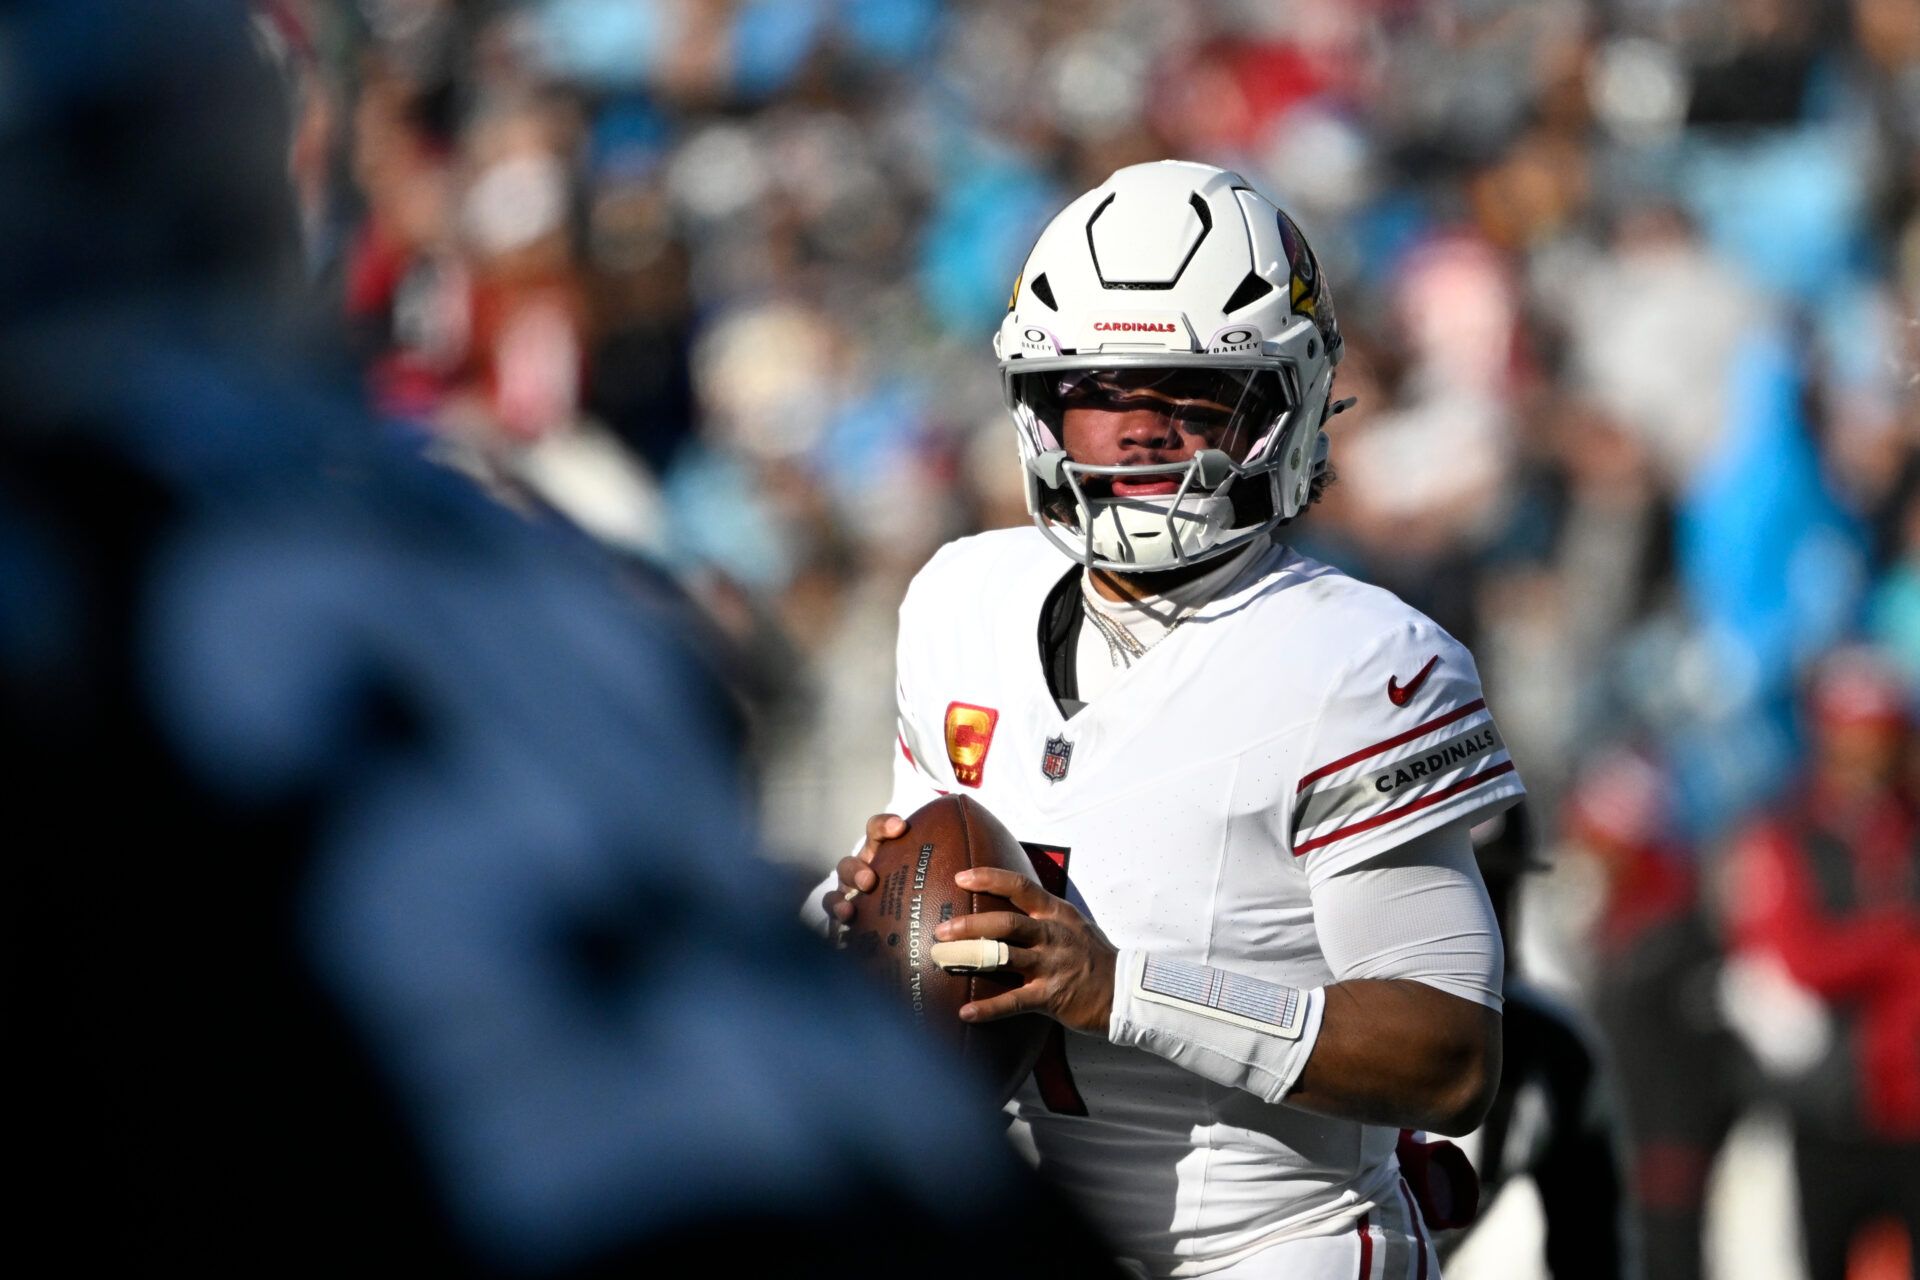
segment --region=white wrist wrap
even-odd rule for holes
[[[1323,989],[1300,990],[1226,971],[1129,948],[1119,952],[1109,1038],[1113,1043],[1142,1048],[1216,1083],[1252,1092],[1269,1102],[1281,1102],[1304,1068],[1319,1034],[1324,998]]]

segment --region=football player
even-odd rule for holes
[[[916,577],[900,610],[896,779],[890,806],[818,894],[816,909],[845,924],[876,881],[867,861],[912,810],[942,792],[974,794],[1030,847],[1036,878],[975,868],[961,886],[1007,896],[1020,910],[948,920],[937,938],[999,940],[1025,985],[962,1010],[969,1021],[1037,1010],[1066,1028],[1009,1108],[1015,1139],[1096,1221],[1135,1271],[1157,1277],[1425,1277],[1439,1274],[1427,1230],[1394,1156],[1400,1129],[1463,1134],[1478,1124],[1499,1077],[1501,947],[1468,831],[1523,795],[1467,651],[1396,597],[1291,550],[1282,537],[1323,483],[1340,333],[1328,287],[1298,227],[1238,174],[1172,161],[1125,167],[1056,216],[1030,254],[995,342],[1035,528],[985,533],[945,546]]]

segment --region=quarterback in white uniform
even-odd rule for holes
[[[1065,1029],[1009,1108],[1015,1137],[1137,1270],[1153,1276],[1437,1278],[1426,1229],[1394,1156],[1400,1129],[1463,1133],[1478,1124],[1499,1072],[1500,946],[1467,832],[1523,793],[1466,650],[1393,595],[1292,551],[1277,535],[1309,506],[1324,472],[1340,333],[1315,259],[1290,219],[1236,174],[1200,165],[1164,162],[1125,168],[1061,212],[1034,246],[996,342],[1036,527],[969,537],[942,549],[912,583],[900,613],[895,783],[890,804],[818,896],[825,917],[848,922],[875,880],[866,860],[912,810],[941,793],[973,794],[1030,848],[1036,879],[976,869],[961,884],[1009,896],[1021,912],[967,916],[940,925],[938,938],[1002,940],[1024,986],[962,1012],[980,1019],[1038,1010]]]

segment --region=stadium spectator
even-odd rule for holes
[[[1671,784],[1653,759],[1623,750],[1595,762],[1577,776],[1562,809],[1570,856],[1584,860],[1594,894],[1592,1003],[1622,1095],[1626,1194],[1642,1238],[1649,1280],[1692,1280],[1704,1274],[1708,1174],[1743,1103],[1743,1067],[1736,1043],[1720,1019],[1717,1000],[1720,951],[1704,909],[1699,866],[1677,835],[1678,822]]]
[[[1747,1025],[1791,1121],[1805,1252],[1813,1280],[1844,1280],[1861,1229],[1888,1218],[1904,1229],[1910,1257],[1920,1256],[1920,793],[1915,790],[1913,692],[1884,659],[1868,650],[1848,649],[1829,656],[1815,672],[1806,698],[1810,759],[1791,795],[1741,836],[1732,852],[1730,908],[1738,953],[1749,968]]]

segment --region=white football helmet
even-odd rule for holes
[[[1016,422],[1029,510],[1039,528],[1066,553],[1094,568],[1139,572],[1190,564],[1238,549],[1304,510],[1314,478],[1325,467],[1331,380],[1343,346],[1329,293],[1311,249],[1288,216],[1238,174],[1203,164],[1163,161],[1126,167],[1061,211],[1041,234],[1024,267],[995,340],[1006,403]],[[1060,429],[1065,408],[1075,402],[1138,404],[1146,396],[1177,422],[1204,419],[1212,444],[1179,466],[1093,466],[1068,457]]]

